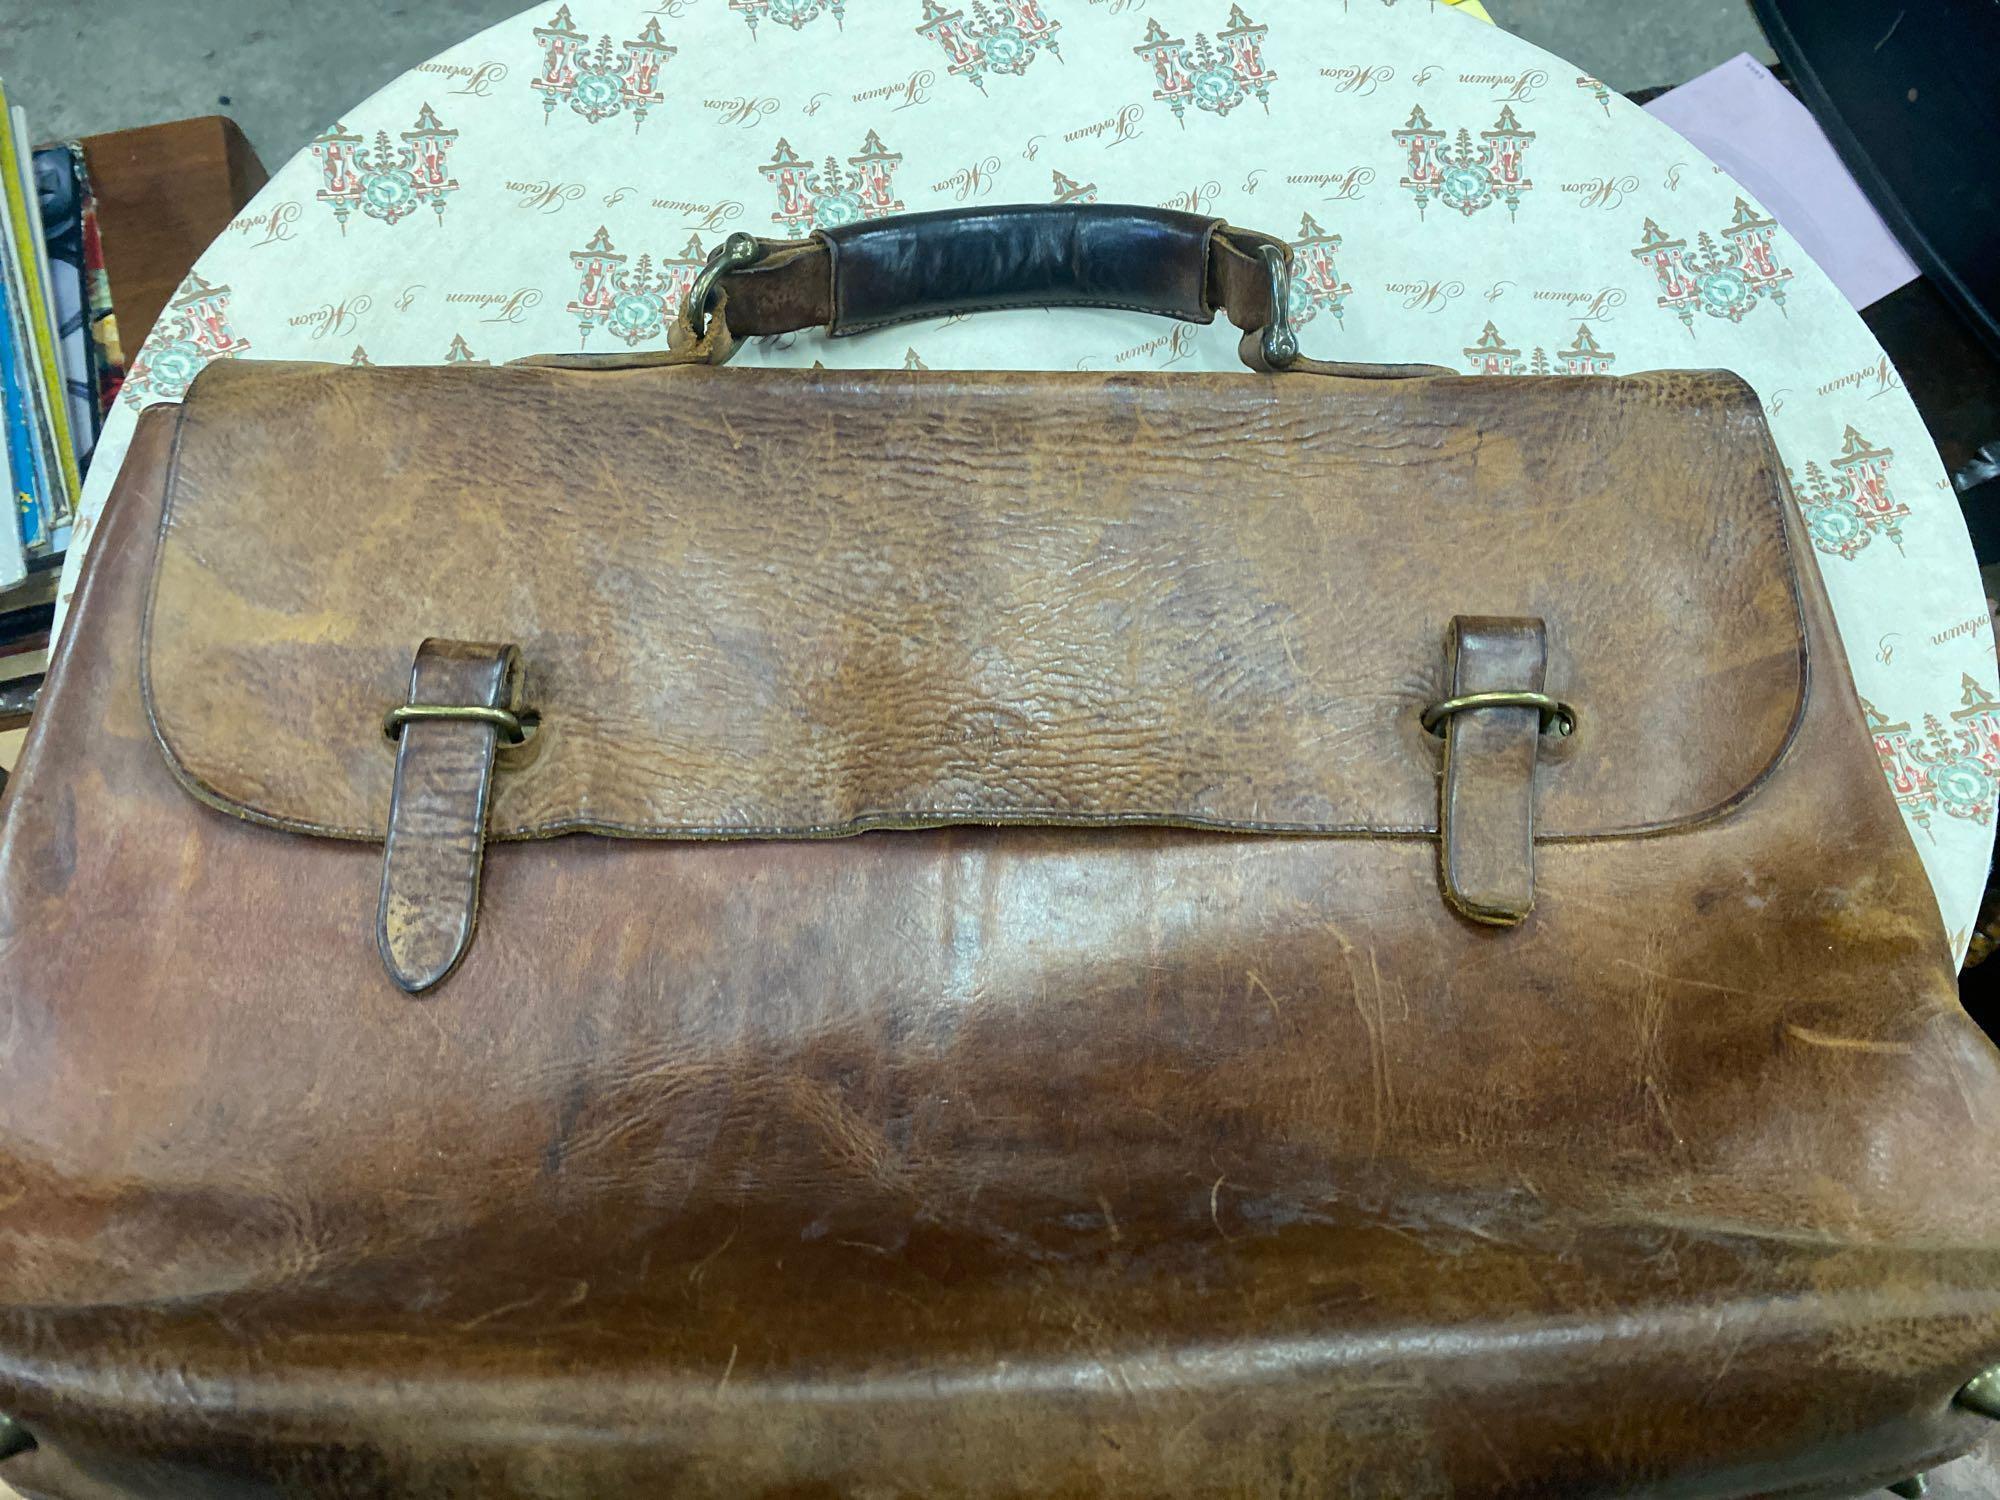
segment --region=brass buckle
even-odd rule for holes
[[[1286,254],[1278,246],[1267,244],[1259,248],[1270,277],[1272,318],[1262,331],[1262,351],[1265,361],[1273,368],[1283,368],[1299,358],[1300,347],[1290,314],[1290,268]]]
[[[1435,735],[1441,733],[1441,725],[1453,715],[1471,710],[1502,707],[1530,707],[1539,710],[1541,731],[1545,733],[1554,725],[1560,735],[1566,737],[1574,733],[1577,715],[1571,706],[1543,693],[1524,691],[1490,691],[1465,695],[1436,702],[1425,708],[1421,716],[1422,728]]]
[[[743,231],[730,234],[708,257],[689,290],[685,305],[690,326],[698,338],[705,333],[708,310],[721,277],[729,271],[755,263],[763,257],[763,244],[755,237]]]
[[[520,744],[527,738],[523,718],[533,718],[501,708],[478,705],[422,704],[404,704],[391,709],[384,717],[384,734],[391,739],[398,739],[404,726],[411,722],[426,720],[466,721],[492,724],[502,731],[507,744]]]

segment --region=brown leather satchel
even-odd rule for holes
[[[1497,380],[1313,363],[1289,339],[1285,251],[1275,239],[1174,213],[1097,208],[928,216],[727,248],[687,301],[670,357],[401,370],[221,363],[140,425],[7,809],[0,855],[0,1376],[8,1481],[30,1496],[609,1497],[769,1500],[1860,1493],[1968,1448],[2000,1407],[1999,1058],[1958,1007],[1946,934],[1865,737],[1837,634],[1753,393],[1727,373]],[[1255,374],[718,370],[741,338],[1000,306],[1079,303],[1235,322]]]

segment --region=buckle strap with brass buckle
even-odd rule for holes
[[[1536,769],[1542,739],[1552,725],[1573,730],[1577,716],[1567,705],[1544,692],[1548,653],[1544,621],[1534,617],[1457,616],[1451,621],[1447,637],[1447,695],[1423,710],[1422,726],[1444,740],[1439,779],[1440,871],[1444,896],[1453,909],[1473,921],[1491,926],[1515,926],[1526,919],[1534,904]]]
[[[468,953],[477,922],[484,849],[501,743],[524,741],[537,716],[521,708],[521,664],[516,645],[432,638],[419,644],[411,669],[407,702],[386,712],[383,731],[394,741],[395,765],[388,812],[376,933],[377,947],[392,980],[409,995],[423,994],[442,982]]]

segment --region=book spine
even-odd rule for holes
[[[6,458],[12,482],[10,500],[23,547],[36,548],[49,539],[42,523],[42,463],[36,445],[28,391],[28,368],[20,340],[22,328],[11,279],[3,273],[10,269],[10,257],[0,253],[0,438],[6,439]]]
[[[37,460],[28,415],[28,401],[24,384],[25,370],[17,343],[13,302],[4,277],[0,275],[0,443],[4,443],[6,463],[10,478],[10,505],[21,548],[39,547],[45,539]],[[16,549],[0,549],[3,558]]]
[[[8,105],[4,85],[0,85],[0,186],[5,192],[8,217],[23,286],[23,311],[29,324],[34,361],[38,368],[37,393],[43,424],[53,432],[55,483],[49,500],[55,502],[57,516],[68,516],[81,486],[62,396],[63,384],[55,352],[55,332],[49,317],[51,302],[41,268],[44,251],[40,243],[39,212],[27,175],[21,141],[25,134],[22,112]]]
[[[46,403],[37,399],[34,352],[17,244],[12,233],[0,233],[0,324],[4,324],[9,356],[0,363],[0,394],[4,396],[10,423],[23,437],[28,454],[26,465],[15,470],[22,542],[39,555],[50,541],[53,489],[58,480],[54,467],[52,430],[45,420]]]

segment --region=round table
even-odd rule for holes
[[[2000,778],[2000,691],[1985,599],[1955,497],[1911,400],[1862,321],[1786,232],[1680,137],[1572,66],[1433,0],[1141,0],[657,0],[550,0],[419,65],[352,110],[287,164],[202,258],[132,364],[86,489],[62,601],[141,406],[179,398],[202,365],[219,358],[495,363],[543,351],[663,348],[666,322],[707,254],[733,229],[786,238],[858,219],[971,203],[1127,201],[1193,210],[1286,235],[1296,248],[1295,308],[1306,354],[1326,359],[1437,362],[1477,374],[1618,374],[1670,366],[1735,369],[1760,392],[1826,577],[1876,747],[1962,956],[1986,878]],[[1003,313],[840,340],[792,335],[745,349],[743,364],[1237,369],[1234,330],[1169,324],[1120,312]]]

